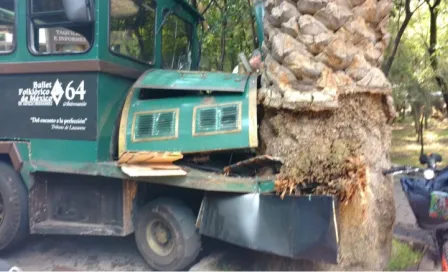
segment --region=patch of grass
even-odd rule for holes
[[[387,270],[392,271],[400,271],[411,268],[415,267],[419,263],[423,256],[423,252],[419,250],[413,248],[408,244],[395,239],[394,239],[392,243],[392,252],[389,264]]]
[[[420,144],[416,142],[417,138],[412,120],[408,119],[404,121],[396,124],[393,127],[392,135],[391,158],[392,163],[402,165],[407,165],[420,166],[418,159],[420,154]],[[428,129],[424,131],[424,137],[425,153],[439,153],[446,160],[448,160],[448,123],[434,120],[430,120]],[[441,164],[445,164],[443,160]]]

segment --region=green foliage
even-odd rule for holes
[[[422,252],[414,249],[409,245],[403,242],[397,241],[399,240],[394,239],[392,245],[392,253],[390,261],[388,265],[388,270],[393,271],[401,271],[414,268],[421,260],[423,256]]]
[[[440,10],[437,23],[438,39],[438,44],[436,55],[439,63],[439,67],[438,71],[434,71],[431,66],[428,50],[429,46],[430,16],[427,4],[419,0],[411,0],[411,4],[412,10],[421,5],[420,9],[417,9],[405,31],[389,74],[389,78],[394,87],[393,93],[397,108],[401,108],[403,104],[410,103],[414,100],[424,104],[431,102],[433,98],[430,93],[441,91],[434,78],[436,73],[443,75],[448,81],[448,46],[445,45],[448,38],[448,21],[447,4],[444,0],[438,9]],[[391,44],[387,51],[386,60],[390,53],[393,42],[400,26],[404,18],[404,0],[394,0],[394,7],[389,25],[389,29],[392,35]]]
[[[190,39],[192,32],[192,26],[187,23],[175,15],[171,13],[167,18],[163,27],[162,28],[162,67],[166,69],[190,69],[191,59],[189,55],[189,51],[191,50]]]
[[[201,29],[199,35],[202,40],[202,52],[200,70],[220,70],[221,64],[221,57],[224,49],[225,55],[223,67],[223,71],[232,71],[235,66],[238,65],[238,53],[243,52],[247,57],[254,49],[254,39],[257,37],[253,35],[252,26],[255,27],[252,20],[255,20],[253,13],[253,3],[249,0],[216,0],[204,14],[206,21],[204,25],[204,31],[202,36]],[[207,7],[212,0],[198,0],[198,6]],[[225,48],[222,47],[221,38],[225,33]]]

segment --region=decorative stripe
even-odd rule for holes
[[[257,108],[257,75],[254,75],[250,77],[249,82],[249,97],[248,101],[249,105],[249,147],[254,148],[258,147],[258,131]]]
[[[119,143],[118,147],[119,151],[119,158],[126,150],[127,138],[126,140],[127,123],[130,107],[131,102],[135,91],[136,90],[133,86],[127,95],[126,99],[121,115],[120,125],[119,134]]]

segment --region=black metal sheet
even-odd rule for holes
[[[336,204],[334,197],[324,196],[303,197],[289,196],[282,199],[275,195],[257,194],[231,195],[217,194],[208,194],[204,199],[200,220],[199,231],[203,235],[215,238],[240,246],[281,256],[299,259],[305,259],[333,263],[337,263],[338,253],[338,244]]]

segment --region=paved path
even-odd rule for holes
[[[126,271],[147,270],[149,269],[144,261],[140,256],[135,246],[132,236],[127,238],[107,237],[91,237],[69,236],[34,236],[27,241],[22,248],[1,257],[7,261],[12,265],[15,265],[25,270],[42,271],[60,271],[75,270],[86,271],[91,270]]]
[[[416,219],[409,204],[404,192],[403,192],[397,176],[394,181],[394,192],[396,211],[396,219],[394,229],[394,235],[402,239],[418,243],[427,245],[428,249],[418,268],[421,271],[441,271],[440,264],[435,261],[437,258],[434,245],[431,237],[427,231],[419,229],[416,223]]]

